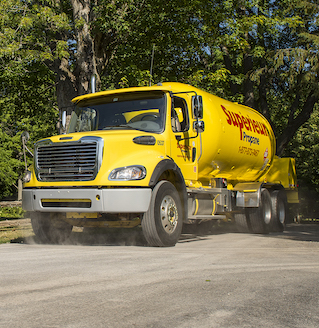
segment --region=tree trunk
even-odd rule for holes
[[[244,73],[246,76],[246,78],[243,85],[244,91],[244,103],[245,105],[250,107],[256,109],[255,99],[254,94],[254,83],[251,78],[251,74],[253,70],[253,59],[252,55],[248,54],[245,54],[244,57],[243,63]]]
[[[74,31],[76,43],[76,48],[74,68],[72,70],[68,58],[64,58],[57,60],[53,63],[53,68],[56,73],[56,86],[57,102],[60,112],[60,118],[62,111],[67,110],[68,119],[74,107],[71,100],[75,97],[90,92],[90,85],[91,77],[94,73],[97,78],[97,85],[100,81],[100,77],[96,68],[96,65],[94,49],[94,41],[91,36],[89,26],[91,18],[91,4],[90,0],[71,0],[73,11],[73,17],[75,26]]]
[[[75,35],[77,43],[76,62],[76,66],[73,74],[77,77],[77,91],[78,95],[87,93],[89,92],[91,76],[94,74],[96,75],[98,81],[100,81],[100,78],[96,68],[96,63],[94,49],[94,41],[90,33],[90,18],[92,14],[91,11],[91,0],[71,0],[73,11],[73,16],[75,24]]]
[[[270,115],[268,103],[267,98],[267,82],[265,74],[262,74],[260,77],[259,91],[259,95],[260,111],[267,119],[269,122],[270,120]]]
[[[61,60],[57,60],[54,64],[54,69],[56,73],[56,85],[57,103],[60,110],[66,110],[68,115],[70,115],[72,111],[73,107],[71,100],[78,95],[77,90],[77,82],[76,78],[69,69],[68,59],[62,58]]]
[[[258,87],[259,97],[259,112],[267,119],[271,126],[275,134],[276,135],[277,135],[275,125],[271,118],[270,113],[267,97],[267,89],[268,85],[267,80],[267,74],[266,69],[265,67],[265,71],[260,77],[260,82]]]

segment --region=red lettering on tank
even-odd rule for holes
[[[249,117],[248,119],[249,124],[250,128],[250,132],[251,131],[254,129],[252,121]]]
[[[266,126],[262,123],[264,135],[268,136],[269,134],[269,132]]]
[[[259,123],[258,121],[254,121],[256,130],[257,133],[260,134]]]
[[[254,132],[256,132],[256,124],[255,120],[251,120],[252,122]]]
[[[227,117],[227,122],[230,126],[231,124],[231,119],[226,109],[222,104],[221,106],[224,112]]]
[[[240,138],[242,141],[242,133],[243,125],[243,121],[239,114],[236,113],[235,115],[239,126],[240,132]]]
[[[260,134],[264,135],[262,134],[264,134],[263,131],[263,127],[261,123],[257,123],[259,124]]]
[[[246,130],[250,131],[251,129],[250,130],[250,125],[248,119],[243,116],[242,115],[243,122],[246,129]]]
[[[261,134],[267,136],[269,135],[269,132],[267,128],[264,123],[251,119],[249,116],[245,116],[231,111],[226,109],[222,104],[221,107],[223,110],[227,118],[226,120],[229,125],[232,125],[238,127],[240,131],[240,140],[242,140],[243,136],[243,130],[245,129],[248,131],[253,131],[258,134]]]
[[[231,119],[232,123],[234,126],[238,126],[238,123],[236,117],[234,113],[230,112]]]

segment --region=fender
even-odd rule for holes
[[[175,181],[173,181],[180,196],[181,201],[183,206],[183,212],[184,216],[183,220],[186,221],[188,217],[188,209],[187,202],[188,198],[187,193],[186,186],[184,178],[180,169],[173,160],[167,159],[160,161],[156,166],[153,172],[149,182],[149,186],[153,189],[159,180],[162,174],[166,171],[173,171],[174,175]]]

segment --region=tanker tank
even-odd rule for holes
[[[205,123],[205,131],[201,134],[202,152],[199,162],[199,178],[204,178],[208,176],[214,178],[224,178],[230,181],[255,181],[265,174],[271,165],[275,155],[275,137],[272,129],[268,121],[258,112],[248,107],[228,101],[211,94],[196,89],[197,94],[202,96],[204,110],[203,119]]]

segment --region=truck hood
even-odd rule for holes
[[[153,170],[159,161],[161,161],[166,156],[169,145],[165,145],[165,139],[163,135],[133,130],[108,130],[104,131],[92,131],[84,133],[77,133],[54,136],[40,141],[36,144],[36,148],[44,146],[41,160],[35,162],[44,162],[46,166],[45,171],[53,172],[53,170],[58,171],[63,177],[64,171],[69,169],[76,170],[75,175],[81,174],[87,164],[87,159],[94,163],[94,153],[96,157],[95,163],[97,168],[97,173],[94,179],[82,179],[76,180],[72,174],[70,180],[60,178],[59,180],[52,181],[37,181],[44,186],[75,185],[88,186],[113,186],[117,185],[121,186],[148,185]],[[110,181],[109,176],[112,170],[128,166],[141,166],[145,167],[147,174],[143,181]],[[97,144],[96,150],[89,159],[87,153],[82,152],[85,143]],[[58,148],[50,143],[60,144]],[[64,143],[66,147],[60,148]],[[78,148],[76,144],[82,144]],[[72,148],[71,152],[68,147]],[[39,167],[38,172],[42,169]]]
[[[161,134],[156,134],[137,130],[117,129],[113,129],[111,130],[103,130],[83,132],[74,133],[49,137],[51,138],[41,140],[41,141],[46,140],[50,140],[53,142],[64,142],[77,141],[85,137],[99,137],[109,142],[112,140],[120,138],[126,140],[132,140],[136,137],[141,136],[152,136],[156,139],[161,138]]]

